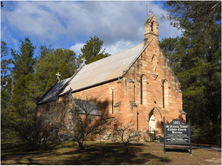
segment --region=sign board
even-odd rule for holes
[[[189,125],[186,124],[177,119],[175,119],[170,123],[165,125],[164,128],[165,143],[168,144],[190,144],[190,130]]]
[[[178,119],[176,119],[171,122],[167,124],[165,124],[165,117],[164,120],[164,154],[165,152],[165,144],[190,144],[190,152],[192,156],[191,143],[191,134],[190,125],[184,123]]]

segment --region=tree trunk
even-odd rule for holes
[[[78,142],[79,146],[79,149],[82,150],[84,149],[83,144],[82,142]]]
[[[125,143],[126,151],[129,152],[130,152],[128,145],[128,143]]]

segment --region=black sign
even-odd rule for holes
[[[165,124],[165,116],[163,120],[164,126],[164,154],[165,152],[165,145],[168,144],[190,144],[190,155],[192,156],[191,138],[191,132],[190,127],[191,126],[184,123],[178,119],[173,120],[173,121],[168,124]],[[190,124],[190,118],[189,120],[189,124]]]
[[[172,123],[167,124],[164,126],[165,142],[167,144],[190,144],[190,130],[189,125],[186,124],[177,119],[176,119],[171,122]]]

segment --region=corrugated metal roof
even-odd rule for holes
[[[79,72],[68,84],[60,94],[62,95],[63,94],[69,91],[71,87],[73,91],[87,87],[103,82],[108,81],[108,80],[122,76],[123,72],[123,70],[127,70],[128,68],[132,63],[135,59],[137,57],[138,57],[143,49],[143,43],[140,44],[123,51],[113,55],[100,60],[89,64],[83,67]]]
[[[38,103],[39,104],[49,101],[53,100],[57,95],[58,93],[70,79],[71,78],[68,78],[61,81],[57,82],[53,85],[54,86],[50,88],[46,93],[40,100]]]
[[[59,82],[52,87],[50,91],[46,94],[43,97],[38,104],[40,104],[51,100],[55,97],[55,93],[59,91],[59,95],[62,95],[68,92],[69,92],[70,88],[74,91],[95,85],[112,79],[117,78],[122,76],[124,70],[128,70],[133,63],[139,56],[148,45],[147,44],[144,48],[143,43],[140,44],[135,46],[105,58],[89,64],[82,67],[82,68],[75,76]]]

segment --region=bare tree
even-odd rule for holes
[[[87,137],[92,136],[95,138],[100,136],[100,140],[103,134],[111,128],[111,124],[113,120],[113,117],[109,117],[107,112],[105,111],[107,106],[108,106],[108,102],[106,101],[101,102],[101,99],[91,97],[87,95],[83,97],[74,98],[71,93],[72,89],[70,89],[69,93],[61,98],[59,103],[58,99],[53,103],[46,105],[45,109],[41,112],[41,116],[37,120],[38,129],[37,131],[41,133],[40,142],[46,145],[48,143],[53,140],[59,140],[61,141],[69,139],[70,140],[77,141],[80,149],[84,149],[83,144]],[[104,111],[99,110],[101,105]]]
[[[114,128],[113,135],[114,141],[118,142],[122,142],[123,143],[125,147],[127,152],[130,152],[129,147],[130,146],[128,146],[130,142],[138,142],[140,140],[141,136],[139,132],[137,130],[133,129],[132,130],[133,124],[134,124],[132,120],[130,122],[126,123],[121,122],[117,121]]]
[[[109,117],[106,111],[102,112],[101,113],[99,105],[107,105],[107,101],[103,102],[99,99],[90,100],[93,98],[91,98],[87,95],[84,97],[79,97],[78,99],[74,99],[70,90],[69,97],[69,101],[71,101],[69,108],[68,122],[67,127],[69,134],[73,139],[74,140],[78,142],[79,146],[80,149],[84,149],[83,144],[83,143],[89,135],[93,136],[97,137],[96,136],[100,135],[100,139],[101,139],[101,135],[103,135],[106,131],[110,129],[111,124],[113,120],[113,117]]]

